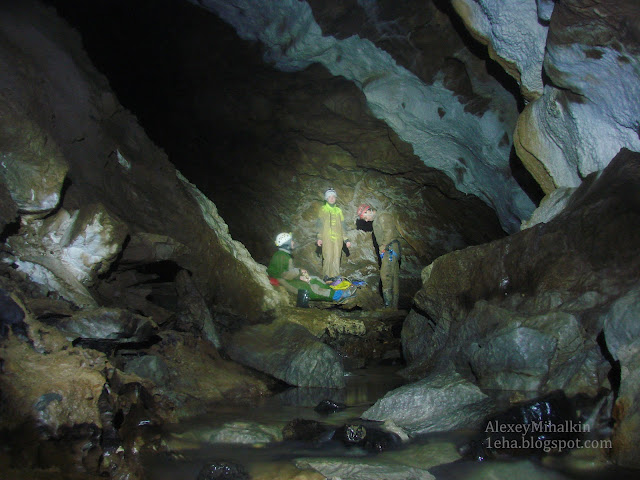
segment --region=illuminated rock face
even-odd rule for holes
[[[542,0],[513,0],[509,1],[495,0],[454,0],[452,3],[473,35],[488,46],[491,57],[500,63],[506,71],[520,83],[523,96],[530,100],[539,97],[543,92],[542,69],[548,27],[546,25],[553,10],[553,2]]]
[[[638,119],[640,115],[640,105],[637,100],[640,89],[640,61],[638,40],[640,5],[632,0],[618,2],[573,0],[554,5],[547,1],[517,0],[502,2],[487,0],[456,0],[454,4],[470,30],[488,46],[492,55],[520,84],[523,95],[531,101],[519,118],[514,140],[516,152],[547,194],[558,187],[576,187],[590,173],[603,169],[622,147],[639,152]],[[540,80],[542,71],[547,78],[544,88]]]
[[[435,74],[428,84],[407,68],[399,65],[394,57],[371,41],[354,34],[342,39],[332,36],[332,32],[324,32],[317,23],[309,3],[293,0],[260,3],[240,0],[231,2],[210,0],[196,3],[214,12],[234,27],[241,38],[260,41],[265,47],[264,59],[282,71],[297,71],[319,62],[334,75],[343,77],[351,81],[361,89],[373,114],[388,124],[400,138],[412,146],[415,154],[427,165],[446,173],[460,191],[476,195],[496,211],[504,229],[511,232],[517,230],[522,219],[528,218],[533,209],[533,204],[511,176],[509,162],[513,126],[504,108],[506,92],[497,92],[495,86],[475,84],[475,89],[495,90],[488,92],[490,107],[482,112],[472,112],[458,97],[444,71]],[[372,21],[371,2],[358,2],[369,5],[365,10]],[[464,54],[459,51],[460,61],[464,63]],[[516,111],[513,99],[510,108]]]
[[[603,169],[621,148],[640,151],[638,95],[640,88],[638,35],[640,7],[634,0],[589,2],[576,0],[558,3],[548,0],[455,0],[450,3],[472,36],[488,47],[489,55],[518,82],[521,95],[527,103],[514,128],[502,118],[496,100],[480,115],[470,115],[447,78],[446,67],[424,74],[423,52],[427,50],[414,30],[404,31],[401,24],[416,16],[417,5],[409,4],[395,8],[395,15],[384,17],[384,13],[394,9],[384,0],[348,2],[323,7],[319,1],[287,1],[261,6],[255,2],[206,0],[194,2],[218,14],[244,38],[260,41],[265,47],[265,59],[284,71],[296,71],[314,62],[322,64],[333,74],[349,79],[362,90],[371,111],[390,126],[426,164],[446,173],[460,191],[478,196],[496,211],[505,230],[513,232],[516,219],[527,220],[533,206],[511,178],[508,160],[512,142],[518,156],[546,194],[558,187],[577,187],[588,174]],[[470,74],[475,93],[479,92],[478,77]],[[464,63],[463,53],[446,54]],[[396,47],[405,43],[405,50]]]

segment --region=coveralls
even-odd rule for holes
[[[397,309],[399,300],[399,266],[401,258],[400,246],[398,240],[399,235],[396,224],[396,219],[392,214],[385,212],[378,212],[373,222],[373,231],[381,252],[380,278],[381,278],[383,298],[385,306]]]
[[[340,262],[343,244],[349,240],[343,235],[346,229],[344,223],[344,217],[342,211],[338,206],[325,203],[323,207],[321,208],[317,222],[317,239],[322,241],[322,253],[323,259],[322,272],[325,277],[336,277],[340,275]]]

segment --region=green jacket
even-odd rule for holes
[[[283,278],[287,280],[295,279],[300,276],[300,269],[294,267],[291,254],[283,250],[278,250],[272,257],[266,271],[270,277],[277,278]]]
[[[329,300],[334,292],[326,284],[314,278],[310,281],[325,291],[325,295],[320,295],[312,290],[310,284],[299,279],[300,273],[300,269],[293,266],[293,262],[291,254],[283,250],[278,250],[272,257],[267,268],[267,274],[271,277],[286,281],[286,283],[296,289],[302,289],[308,291],[310,300]]]

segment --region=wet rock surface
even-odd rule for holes
[[[325,414],[329,414],[337,412],[342,410],[346,408],[346,405],[343,403],[332,401],[334,400],[324,399],[314,407],[314,410],[319,413]]]
[[[293,323],[274,322],[268,325],[257,325],[245,328],[234,335],[225,349],[228,355],[234,360],[244,365],[269,374],[290,385],[308,387],[321,387],[340,388],[344,386],[344,370],[341,359],[337,353],[329,347],[315,339],[305,328]]]
[[[523,402],[487,419],[483,424],[478,438],[461,447],[460,451],[467,458],[479,461],[500,457],[558,454],[575,447],[589,432],[590,427],[579,422],[573,405],[561,390],[535,400]]]
[[[245,468],[240,465],[230,462],[221,461],[205,465],[198,474],[197,480],[249,480],[250,477]]]
[[[359,447],[369,452],[377,453],[398,448],[401,444],[401,438],[393,432],[386,431],[382,428],[372,423],[358,423],[354,424],[346,424],[336,430],[332,439],[340,441],[348,447]]]
[[[634,355],[633,327],[620,321],[623,305],[630,305],[638,269],[635,252],[640,244],[636,223],[640,208],[636,192],[640,180],[637,169],[637,154],[622,150],[600,176],[592,176],[573,194],[563,212],[547,223],[543,223],[503,240],[480,247],[473,247],[441,257],[425,271],[425,284],[415,298],[423,322],[440,325],[434,344],[439,346],[437,353],[414,357],[405,374],[414,378],[453,362],[458,371],[480,385],[505,389],[531,388],[541,393],[562,389],[570,396],[581,394],[594,398],[601,389],[626,391],[625,400],[619,399],[620,411],[635,412],[635,393],[633,367],[620,377],[614,360],[609,357],[611,351],[629,352],[629,359]],[[625,419],[632,423],[633,414],[620,416],[618,435],[620,440],[618,455],[629,447],[630,432],[624,429]],[[611,328],[611,344],[599,335]],[[429,331],[418,344],[425,345],[429,338]],[[538,341],[539,348],[529,349]],[[427,351],[423,345],[417,351]]]
[[[430,432],[446,431],[458,429],[473,428],[481,423],[484,418],[496,408],[494,402],[475,385],[456,373],[447,372],[433,375],[414,383],[405,385],[390,392],[361,415],[364,419],[381,421],[390,420],[413,436]]]

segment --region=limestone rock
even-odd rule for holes
[[[255,444],[268,443],[282,441],[282,434],[279,426],[271,426],[241,422],[232,422],[234,423],[224,425],[218,430],[214,432],[209,439],[209,443]]]
[[[167,379],[170,377],[170,371],[165,361],[160,356],[154,355],[144,355],[132,358],[126,362],[124,369],[124,373],[133,374],[150,380],[156,385],[160,387],[166,386]]]
[[[86,423],[101,426],[101,422],[98,407],[98,399],[106,380],[101,371],[105,364],[105,357],[97,352],[74,348],[52,352],[45,356],[34,351],[30,345],[11,339],[3,350],[4,372],[0,377],[0,386],[2,390],[2,427],[9,430],[34,419],[37,424],[46,428],[49,433],[54,435],[61,427]]]
[[[439,351],[443,349],[447,338],[449,325],[442,321],[436,322],[421,315],[412,309],[402,325],[402,334],[401,332],[403,355],[407,364],[411,364],[419,360],[421,364],[425,366],[430,365],[435,356]]]
[[[490,55],[520,84],[523,95],[527,100],[532,100],[543,94],[542,69],[548,27],[539,21],[540,14],[548,18],[554,4],[550,2],[542,2],[542,12],[539,4],[536,0],[518,1],[484,0],[454,0],[453,5],[472,34],[484,44],[488,45]]]
[[[46,134],[48,148],[58,145],[67,163],[70,182],[64,192],[64,209],[68,212],[80,211],[86,205],[102,204],[109,213],[122,221],[128,232],[166,236],[174,240],[163,246],[157,245],[156,257],[173,255],[172,260],[193,274],[193,280],[207,303],[232,308],[250,322],[257,322],[265,312],[286,301],[268,283],[264,269],[254,262],[240,244],[234,242],[212,203],[190,185],[184,183],[164,152],[155,146],[138,123],[138,119],[120,105],[111,90],[108,82],[91,63],[78,34],[71,31],[68,24],[56,15],[55,10],[34,0],[3,3],[0,30],[6,40],[0,48],[0,68],[5,74],[0,79],[0,89],[3,93],[0,109],[12,108],[40,127],[42,146]],[[47,267],[31,263],[28,272],[41,280],[44,294],[48,290],[68,297],[79,305],[95,305],[95,299],[80,287],[69,272],[54,265],[60,256],[45,257]],[[41,178],[58,179],[55,169]],[[86,272],[74,256],[74,267]],[[96,269],[101,270],[91,259],[84,259]],[[109,268],[107,258],[102,258],[104,269]],[[2,114],[2,122],[15,116]],[[239,275],[228,275],[231,270]],[[17,122],[14,128],[25,124]]]
[[[200,414],[213,404],[243,400],[268,395],[270,386],[263,380],[252,374],[248,370],[234,362],[223,359],[211,343],[190,334],[172,331],[163,332],[161,341],[148,350],[149,355],[159,356],[167,366],[169,375],[161,378],[163,382],[154,392],[160,398],[169,410],[166,415],[168,420],[175,421],[181,418]]]
[[[563,188],[557,188],[543,198],[538,208],[535,210],[530,218],[522,223],[521,228],[522,229],[530,228],[540,223],[545,223],[551,220],[561,213],[568,203],[572,194],[575,190],[575,188],[561,187]]]
[[[548,222],[523,231],[504,240],[479,247],[472,247],[440,257],[434,263],[416,300],[418,307],[435,322],[450,325],[445,348],[438,356],[454,360],[460,355],[480,369],[475,374],[484,379],[489,370],[498,376],[500,361],[490,367],[492,353],[502,352],[504,364],[513,367],[532,354],[539,356],[538,373],[531,377],[528,371],[522,378],[545,380],[536,387],[546,391],[558,388],[595,395],[600,385],[608,385],[601,368],[608,362],[598,353],[596,338],[602,327],[602,318],[588,314],[624,294],[635,281],[637,267],[634,252],[640,244],[640,238],[633,227],[640,208],[635,186],[639,180],[633,153],[622,151],[600,176],[594,176],[574,193],[563,212]],[[462,361],[456,364],[460,370],[474,378]],[[535,343],[539,344],[537,351],[527,349]]]
[[[443,372],[391,391],[362,414],[362,418],[380,421],[390,420],[413,436],[426,433],[477,427],[485,416],[489,414],[494,407],[490,398],[481,391],[478,387],[457,374]]]
[[[344,388],[344,372],[341,359],[335,351],[317,340],[302,327],[296,324],[275,322],[271,324],[246,327],[233,336],[225,347],[229,356],[239,363],[269,374],[291,385],[298,386]]]
[[[182,257],[190,253],[187,246],[166,235],[155,234],[146,232],[136,232],[131,234],[131,237],[123,253],[123,257],[121,261],[126,264],[135,264],[156,262],[168,260],[178,260]]]
[[[143,342],[156,332],[157,326],[149,319],[125,310],[106,308],[98,308],[96,309],[85,309],[67,318],[54,319],[52,323],[72,340],[79,338],[91,339],[122,340],[128,339],[132,341]]]
[[[640,388],[638,387],[640,379],[640,370],[637,365],[640,360],[640,329],[637,321],[640,296],[640,291],[636,288],[623,297],[617,300],[606,314],[604,329],[604,336],[608,349],[615,360],[620,362],[621,373],[620,386],[614,409],[615,425],[613,437],[613,457],[617,463],[633,468],[640,467],[637,454],[638,449],[640,421]]]
[[[416,300],[419,309],[435,321],[450,325],[445,347],[437,355],[443,364],[454,362],[457,370],[482,385],[504,389],[526,387],[545,392],[560,388],[570,395],[584,394],[594,398],[599,390],[615,388],[616,370],[599,347],[601,331],[614,359],[619,359],[621,368],[619,402],[613,412],[620,420],[613,437],[621,464],[634,464],[636,439],[637,387],[635,326],[629,323],[635,314],[636,291],[640,237],[636,228],[640,212],[638,154],[622,150],[600,175],[592,175],[574,192],[561,213],[547,223],[542,223],[503,240],[445,255],[435,261]],[[612,383],[605,377],[612,374]]]
[[[0,177],[20,212],[35,214],[46,214],[56,208],[61,200],[63,183],[68,171],[68,165],[58,146],[48,138],[47,134],[23,113],[13,108],[8,99],[3,94],[0,98]]]
[[[377,462],[362,462],[361,459],[321,459],[306,458],[297,460],[295,465],[299,468],[310,468],[319,472],[326,478],[347,478],[353,480],[369,480],[373,478],[382,478],[390,480],[433,480],[436,478],[426,470],[423,470],[418,468],[394,464],[388,465]]]
[[[427,442],[411,443],[398,450],[391,450],[380,453],[374,456],[369,455],[365,457],[351,458],[300,458],[295,461],[297,465],[310,467],[320,472],[337,475],[341,478],[360,478],[364,479],[379,478],[397,478],[401,479],[432,478],[428,476],[424,477],[425,473],[438,466],[449,469],[448,465],[460,459],[456,446],[451,442],[441,440],[434,438]]]
[[[544,66],[551,83],[545,87],[543,96],[527,106],[518,121],[514,142],[518,155],[547,194],[557,187],[576,187],[589,174],[603,169],[621,148],[640,151],[640,139],[637,134],[637,125],[633,118],[637,118],[639,113],[637,101],[619,101],[625,98],[636,98],[640,91],[638,73],[639,56],[637,35],[629,33],[638,29],[637,20],[640,6],[632,0],[594,5],[578,0],[556,3],[550,24]]]
[[[501,311],[497,308],[480,301],[470,313],[466,324],[462,327],[463,333],[457,338],[461,345],[459,364],[467,362],[480,386],[485,389],[500,390],[550,391],[562,388],[568,388],[575,376],[581,373],[581,366],[586,362],[589,352],[599,350],[594,341],[584,337],[583,330],[575,316],[567,313],[547,313],[539,316],[521,317],[515,312],[507,310]],[[593,392],[597,391],[598,385],[591,385],[588,391]],[[583,382],[582,388],[588,387],[588,382]]]
[[[93,285],[99,275],[107,270],[120,251],[127,233],[126,226],[116,217],[111,214],[101,204],[93,204],[71,213],[62,209],[52,216],[42,219],[23,219],[23,230],[9,239],[8,244],[16,257],[15,264],[29,275],[34,282],[40,284],[45,291],[51,290],[73,301],[79,305],[95,305],[95,301],[87,288]]]
[[[204,298],[198,291],[190,276],[185,270],[181,270],[176,277],[176,283],[178,298],[178,323],[186,324],[188,327],[193,328],[198,332],[202,332],[204,338],[208,340],[218,349],[221,345],[219,335],[213,322],[213,318]]]
[[[444,172],[461,192],[474,195],[496,210],[504,230],[513,232],[515,219],[528,217],[534,206],[516,182],[500,173],[508,168],[509,142],[500,142],[506,136],[508,140],[512,129],[505,124],[509,122],[501,113],[507,110],[494,105],[501,115],[477,115],[459,100],[459,92],[449,89],[443,74],[434,75],[428,83],[397,63],[388,52],[357,33],[342,39],[323,33],[308,2],[282,1],[276,7],[243,1],[236,2],[234,8],[223,2],[212,0],[199,2],[191,2],[214,12],[233,27],[241,38],[260,41],[267,47],[265,58],[282,71],[299,71],[314,63],[320,63],[335,76],[341,76],[353,82],[364,94],[372,115],[387,123],[403,141],[409,143],[424,165]],[[333,162],[337,155],[334,141],[326,147],[315,144],[324,150],[323,156]],[[521,60],[537,59],[537,73],[539,84],[542,61],[541,55],[527,56],[522,49]],[[490,104],[493,98],[505,98],[506,91],[496,89],[486,96]],[[403,166],[381,161],[385,168],[395,173],[404,171]],[[531,28],[538,26],[535,2],[531,1]],[[544,46],[544,37],[531,35],[541,54]],[[289,27],[282,30],[265,28],[266,24],[283,23]],[[343,169],[349,167],[348,163],[335,161],[336,168]],[[375,25],[379,20],[365,7],[365,14],[372,14],[370,21]],[[370,155],[380,156],[385,150],[373,148]],[[354,212],[359,202],[349,201],[350,206]],[[314,190],[321,192],[327,187],[323,185]],[[343,136],[344,130],[337,130],[336,135]],[[253,22],[246,19],[262,19]],[[523,40],[522,47],[529,45]],[[338,15],[342,6],[337,6]]]

